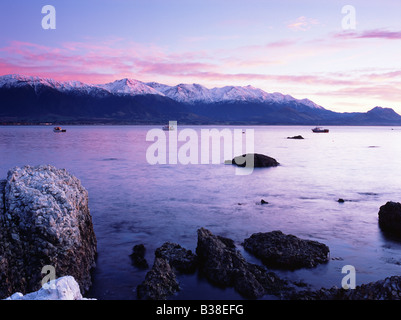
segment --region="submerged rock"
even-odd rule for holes
[[[324,263],[329,261],[329,248],[324,244],[314,241],[301,239],[293,235],[286,235],[279,231],[271,231],[273,232],[261,233],[256,233],[245,239],[243,244],[245,249],[257,257],[261,259],[265,266],[289,269],[308,268],[313,267],[320,263]]]
[[[76,281],[72,276],[66,276],[50,281],[37,291],[24,295],[22,293],[18,292],[5,299],[6,300],[89,300],[82,296],[80,290],[79,285]]]
[[[173,268],[178,271],[182,273],[191,273],[195,271],[197,267],[197,256],[190,250],[185,249],[178,244],[169,242],[165,242],[160,248],[156,249],[155,256],[166,259]]]
[[[276,159],[270,157],[262,154],[255,153],[251,153],[249,154],[245,154],[241,156],[238,156],[233,159],[232,160],[232,164],[234,164],[241,167],[275,167],[279,165],[279,164]]]
[[[334,287],[330,289],[323,288],[315,291],[302,291],[292,294],[287,297],[288,299],[307,300],[401,300],[401,276],[392,276],[381,280],[357,286],[353,289],[346,289]]]
[[[41,272],[43,267],[47,265],[53,266],[57,277],[68,275],[73,276],[79,284],[82,292],[88,290],[91,284],[90,269],[95,266],[96,247],[97,243],[88,206],[88,193],[79,180],[64,170],[60,170],[50,166],[25,167],[21,168],[17,167],[9,171],[5,186],[3,212],[0,211],[0,274],[2,278],[0,285],[0,297],[4,297],[16,292],[26,293],[38,290],[41,286],[41,281],[44,276]]]
[[[233,240],[212,234],[208,229],[200,228],[198,232],[197,258],[200,274],[204,276],[213,284],[223,287],[232,287],[246,298],[259,298],[267,294],[275,295],[278,299],[289,300],[401,300],[401,276],[393,276],[379,281],[358,286],[354,289],[346,289],[334,287],[330,289],[322,288],[318,290],[306,289],[300,289],[309,286],[306,284],[282,280],[275,273],[267,271],[265,267],[247,262],[237,249]],[[174,243],[167,242],[155,251],[156,258],[152,269],[148,272],[144,281],[137,288],[138,299],[164,300],[180,290],[175,271],[176,267],[172,267],[173,261],[193,262],[195,255],[191,252]],[[316,241],[303,240],[291,235],[284,235],[279,230],[263,234],[255,234],[250,237],[262,247],[264,242],[256,238],[268,234],[273,235],[276,240],[281,240],[286,244],[282,247],[277,245],[277,255],[285,255],[287,249],[292,253],[288,260],[295,259],[295,265],[299,265],[297,251],[306,266],[314,265],[320,261],[325,263],[328,259],[328,247]],[[322,255],[309,259],[311,254],[315,251],[316,247],[321,249]],[[307,256],[305,260],[304,252],[308,252]],[[267,246],[273,246],[271,242]]]
[[[248,298],[257,298],[267,294],[278,294],[285,289],[285,282],[281,280],[272,272],[268,272],[264,267],[249,263],[244,258],[236,248],[233,241],[230,239],[214,235],[207,229],[202,228],[198,230],[198,242],[196,252],[197,252],[201,271],[209,281],[215,284],[226,287],[233,287],[242,295]]]
[[[145,256],[146,249],[144,245],[142,245],[144,244],[134,245],[132,254],[130,256],[132,260],[133,265],[139,268],[143,269],[147,269],[149,266],[144,256]]]
[[[175,243],[167,242],[155,250],[155,260],[151,270],[146,274],[145,279],[137,288],[137,295],[139,299],[150,300],[164,300],[179,290],[179,284],[176,278],[175,270],[181,273],[191,273],[195,271],[197,267],[197,256],[190,250],[188,250]]]
[[[398,236],[401,236],[401,204],[397,202],[387,202],[385,205],[381,206],[378,214],[379,224],[380,228],[385,231],[392,233]]]
[[[137,288],[137,293],[138,299],[149,300],[165,300],[169,296],[179,291],[179,285],[176,279],[175,273],[166,259],[162,258],[156,257],[152,268],[146,275],[145,279]]]

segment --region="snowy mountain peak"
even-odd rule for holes
[[[174,100],[185,103],[197,103],[195,102],[211,103],[215,102],[212,98],[210,90],[203,86],[198,84],[180,84],[174,87],[166,88],[164,94]]]
[[[145,84],[152,88],[164,94],[165,92],[166,91],[172,87],[172,86],[167,85],[155,82],[150,82]]]
[[[9,74],[11,75],[7,75],[0,77],[0,87],[6,86],[10,87],[11,86],[19,86],[28,84],[33,86],[36,85],[40,85],[40,84],[48,86],[55,87],[59,85],[59,82],[56,81],[52,79],[47,79],[35,76],[28,76],[16,74]]]
[[[137,80],[125,78],[123,79],[114,81],[114,82],[98,86],[108,91],[114,94],[135,95],[139,95],[150,94],[163,95],[162,93],[156,90],[142,82]]]
[[[36,90],[42,86],[45,86],[63,92],[75,92],[100,96],[109,94],[134,96],[139,95],[156,95],[165,96],[178,102],[189,104],[203,103],[208,104],[214,103],[229,102],[277,103],[279,104],[292,103],[299,106],[299,108],[325,109],[308,99],[297,100],[291,96],[276,92],[272,93],[268,93],[260,89],[250,85],[244,86],[228,86],[217,88],[209,89],[199,84],[186,84],[182,83],[175,86],[171,86],[155,82],[151,82],[145,83],[138,80],[126,78],[109,83],[95,85],[87,84],[77,81],[71,81],[61,82],[51,79],[14,74],[10,75],[0,76],[0,88],[4,87],[19,87],[28,85],[32,87]]]
[[[64,92],[71,91],[77,91],[82,92],[89,93],[97,89],[96,86],[86,84],[79,81],[70,81],[62,82],[54,80],[54,79],[38,77],[39,76],[28,76],[15,74],[0,76],[0,87],[12,87],[31,86],[36,90],[42,86],[49,87],[58,91]]]
[[[301,103],[311,108],[316,109],[324,109],[323,107],[318,105],[312,101],[308,99],[300,99],[302,100],[297,100]]]
[[[228,86],[221,88],[214,88],[213,90],[215,94],[220,100],[225,101],[243,101],[260,102],[264,102],[268,100],[269,94],[262,90],[249,85],[245,87],[237,86]]]

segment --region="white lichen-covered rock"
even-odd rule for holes
[[[95,266],[96,247],[97,243],[88,206],[88,193],[79,180],[64,169],[57,169],[51,166],[26,166],[21,168],[17,167],[9,171],[4,189],[3,200],[4,208],[0,214],[0,298],[9,295],[14,292],[30,292],[39,290],[43,276],[42,268],[47,265],[53,266],[57,277],[68,275],[73,276],[79,284],[82,292],[88,290],[91,284],[90,269]]]
[[[22,293],[18,292],[5,299],[6,300],[88,300],[83,297],[80,290],[79,285],[76,281],[73,276],[64,276],[43,285],[38,291],[30,293],[23,295]]]

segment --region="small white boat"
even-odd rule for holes
[[[311,130],[315,133],[328,133],[329,131],[329,129],[324,129],[321,127],[316,127]]]
[[[66,129],[62,129],[61,127],[55,127],[54,126],[53,131],[57,133],[60,132],[66,132]]]
[[[175,126],[170,125],[166,125],[161,128],[165,131],[171,131],[175,130],[174,127]]]

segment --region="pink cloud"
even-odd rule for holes
[[[57,48],[38,45],[34,43],[20,42],[11,42],[8,46],[0,49],[0,73],[18,73],[49,76],[59,80],[79,80],[85,82],[91,77],[95,78],[96,82],[100,79],[109,79],[109,81],[125,77],[134,77],[140,80],[146,78],[154,80],[157,76],[184,77],[188,74],[214,71],[218,67],[215,63],[207,62],[212,59],[206,52],[200,51],[177,53],[169,53],[163,48],[152,46],[146,46],[133,43],[119,43],[113,46],[101,43],[89,43],[74,42],[64,43]],[[93,79],[90,83],[95,83]]]
[[[181,62],[183,63],[175,62],[155,62],[147,61],[141,60],[143,61],[136,61],[135,65],[139,70],[140,73],[155,74],[161,74],[168,75],[166,74],[175,75],[184,75],[195,70],[205,70],[212,69],[214,66],[210,64],[195,62]]]
[[[211,53],[201,52],[167,53],[163,48],[132,44],[122,46],[99,43],[66,43],[57,48],[43,46],[32,43],[20,42],[13,42],[7,47],[0,49],[0,73],[20,73],[50,77],[60,80],[79,80],[84,82],[97,83],[101,80],[106,82],[125,77],[131,77],[139,79],[154,80],[161,76],[176,79],[188,78],[209,81],[250,81],[263,80],[283,83],[321,85],[349,86],[361,84],[360,80],[351,79],[347,76],[315,74],[284,75],[242,72],[237,72],[243,68],[255,67],[272,64],[280,64],[282,61],[267,60],[258,55],[249,60],[239,59],[235,56],[231,57],[212,57]],[[252,51],[256,52],[265,48],[285,48],[294,45],[295,41],[283,40],[260,46],[239,47],[238,51],[247,52],[244,56],[249,57]],[[302,54],[308,54],[305,50]],[[238,70],[234,74],[233,70]]]
[[[294,31],[305,31],[309,30],[312,26],[318,25],[320,24],[318,20],[317,19],[309,18],[308,18],[304,16],[300,16],[302,17],[298,17],[296,20],[289,22],[286,27]]]
[[[378,29],[376,30],[368,30],[360,32],[347,32],[337,33],[334,37],[341,38],[362,39],[379,39],[396,40],[400,40],[401,38],[401,31],[390,31]]]
[[[401,94],[398,86],[384,85],[375,85],[373,86],[362,86],[342,88],[337,90],[333,90],[328,92],[320,92],[320,94],[328,96],[339,96],[351,98],[359,98],[363,97],[368,100],[375,99],[381,101],[390,101],[394,102],[399,106],[401,99]]]

